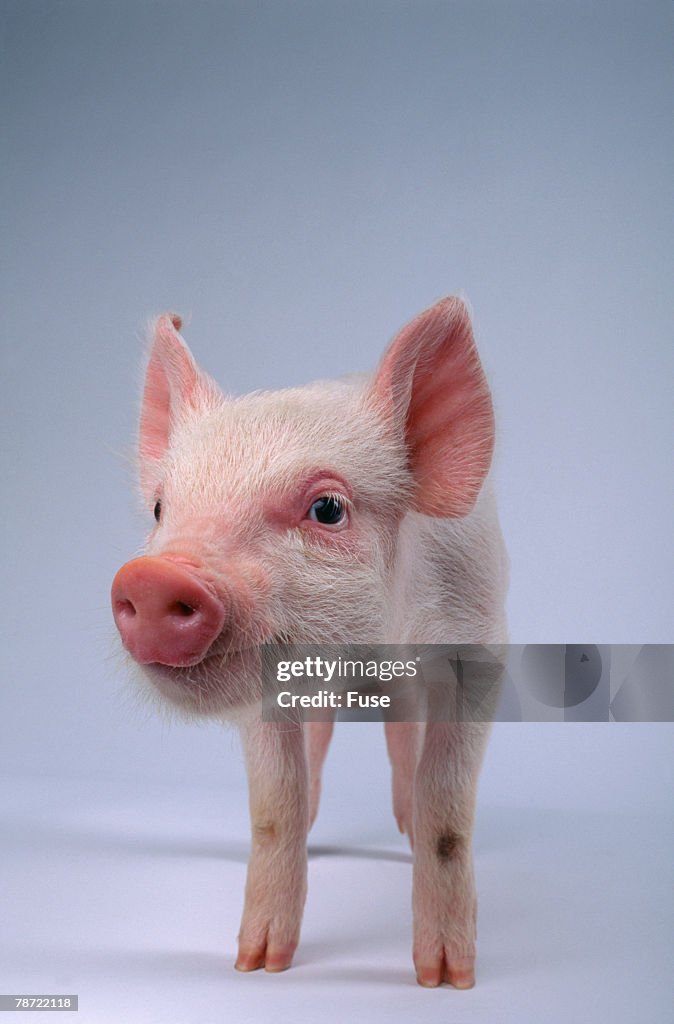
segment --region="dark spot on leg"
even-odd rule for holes
[[[277,837],[277,828],[275,822],[271,821],[260,821],[253,823],[252,833],[254,842],[262,846],[274,843]]]
[[[440,834],[436,843],[436,853],[438,858],[441,862],[445,862],[449,860],[453,857],[460,846],[462,841],[462,836],[458,833],[449,830]]]

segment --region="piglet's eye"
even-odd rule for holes
[[[157,522],[161,521],[160,520],[161,514],[161,501],[157,500],[154,507],[154,516]]]
[[[345,521],[346,515],[346,508],[345,504],[339,497],[332,495],[327,495],[319,498],[312,503],[307,516],[308,519],[327,526],[336,526],[341,524]]]

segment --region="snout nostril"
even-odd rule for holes
[[[196,608],[186,602],[177,599],[170,607],[170,612],[180,617],[184,617],[186,618],[191,616],[196,613]]]
[[[135,617],[136,613],[136,609],[133,603],[128,599],[119,598],[115,603],[115,610],[118,616],[127,619]]]

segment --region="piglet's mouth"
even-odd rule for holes
[[[173,665],[161,658],[140,663],[142,669],[153,681],[166,679],[189,688],[191,685],[208,686],[211,682],[215,687],[223,680],[231,680],[241,675],[254,675],[256,679],[260,678],[262,667],[262,651],[270,644],[279,644],[288,643],[287,639],[274,636],[256,642],[237,645],[217,641],[200,659],[184,665]]]
[[[162,699],[190,714],[207,717],[229,712],[256,704],[262,699],[262,690],[259,647],[246,647],[235,651],[230,649],[226,652],[208,654],[197,663],[190,666],[171,666],[157,662],[150,662],[141,666],[143,673],[152,687]]]

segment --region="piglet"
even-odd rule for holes
[[[505,638],[506,562],[492,494],[485,483],[493,453],[494,425],[491,397],[475,346],[469,315],[459,298],[445,298],[410,322],[391,343],[373,376],[230,398],[198,367],[180,334],[181,318],[169,313],[155,322],[141,409],[138,453],[142,495],[155,521],[143,554],[121,567],[112,584],[112,610],[124,647],[142,670],[143,686],[190,714],[234,721],[240,729],[248,771],[252,838],[236,969],[278,971],[289,968],[298,942],[307,886],[307,832],[317,813],[321,771],[332,729],[332,722],[303,723],[290,714],[281,724],[263,720],[260,710],[259,651],[267,643],[501,643]],[[413,845],[414,964],[420,985],[474,985],[476,899],[471,848],[477,779],[488,731],[486,723],[439,721],[385,723],[395,818]]]

